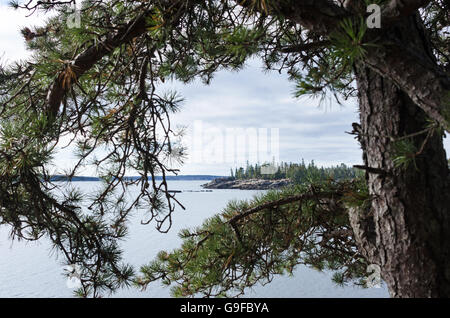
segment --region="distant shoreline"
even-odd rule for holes
[[[204,181],[213,180],[219,178],[224,178],[224,176],[210,175],[181,175],[177,176],[166,176],[166,180],[179,181]],[[83,176],[74,176],[71,178],[61,175],[55,175],[49,179],[54,182],[60,181],[73,182],[84,182],[101,181],[101,179],[97,177]],[[127,176],[123,179],[130,180],[135,180],[141,178],[138,176]],[[154,180],[162,180],[162,176],[156,176]]]
[[[258,179],[236,179],[231,177],[212,175],[181,175],[177,176],[166,176],[166,181],[209,181],[201,185],[202,188],[207,189],[227,189],[250,190],[261,190],[278,189],[293,183],[290,179],[278,179],[274,180]],[[56,175],[49,178],[53,182],[98,182],[102,180],[101,178],[88,176],[75,176],[71,178],[61,175]],[[125,176],[124,180],[136,180],[140,178],[139,176]],[[155,180],[162,180],[162,176],[156,176]]]

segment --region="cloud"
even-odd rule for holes
[[[222,130],[224,133],[227,128],[278,128],[280,141],[280,160],[297,162],[303,158],[308,161],[314,160],[318,163],[327,165],[344,163],[348,164],[361,162],[361,151],[353,137],[344,132],[351,130],[351,123],[358,120],[356,100],[347,102],[344,107],[333,104],[331,108],[321,108],[319,100],[305,99],[300,100],[293,98],[293,83],[289,82],[286,75],[281,75],[275,72],[268,73],[263,71],[258,61],[251,61],[248,67],[240,72],[230,72],[222,71],[217,74],[211,85],[205,86],[198,82],[186,85],[178,83],[170,83],[161,89],[175,89],[185,97],[183,109],[171,118],[175,124],[186,125],[192,129],[193,123],[199,121]],[[229,168],[234,166],[232,162],[228,162],[221,165],[211,163],[202,165],[188,164],[182,168],[182,173],[211,173],[218,172],[228,174]]]
[[[194,122],[200,121],[224,131],[228,128],[279,128],[280,160],[287,162],[292,161],[298,162],[302,157],[307,161],[314,160],[318,164],[329,165],[343,162],[349,164],[361,162],[361,150],[353,137],[344,132],[351,130],[351,123],[358,121],[356,100],[349,101],[342,107],[333,103],[330,107],[319,107],[319,101],[305,98],[299,100],[292,97],[294,85],[288,80],[286,75],[273,72],[263,72],[259,61],[251,60],[245,69],[239,72],[222,71],[216,74],[211,85],[207,86],[198,81],[186,85],[176,82],[167,82],[160,90],[176,90],[186,98],[182,110],[172,116],[172,124],[192,127]],[[26,12],[11,10],[3,0],[0,4],[0,55],[4,51],[4,58],[10,61],[25,58],[28,54],[19,31],[21,27],[39,24],[45,19],[41,16],[25,17]],[[232,162],[212,163],[200,163],[192,161],[181,168],[182,174],[229,174],[229,168],[234,166]],[[68,168],[74,161],[71,147],[60,152],[55,159],[56,168]],[[445,141],[446,148],[450,150],[450,141],[448,137]]]
[[[42,25],[45,19],[45,17],[41,14],[36,13],[28,17],[29,12],[22,10],[15,10],[8,6],[7,1],[0,1],[0,40],[1,44],[0,49],[0,57],[2,58],[2,62],[8,63],[19,60],[24,59],[29,56],[29,52],[27,52],[25,42],[20,33],[21,29],[26,26],[30,27],[31,26]]]

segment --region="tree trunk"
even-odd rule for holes
[[[366,175],[370,194],[372,198],[370,208],[364,211],[354,209],[350,211],[350,219],[360,251],[372,263],[381,266],[381,276],[387,284],[392,297],[450,297],[450,175],[442,139],[443,133],[436,131],[428,139],[421,153],[416,156],[413,163],[407,166],[396,167],[394,163],[396,143],[400,137],[423,131],[429,124],[428,116],[403,92],[393,83],[379,75],[361,63],[355,67],[358,88],[361,126],[358,138],[361,144],[365,165],[370,168]],[[424,54],[429,54],[428,48],[420,28],[411,29],[402,40],[408,45],[413,45]],[[427,137],[427,133],[411,137],[416,149],[420,149]],[[410,19],[405,24],[418,23]]]

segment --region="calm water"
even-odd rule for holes
[[[29,243],[16,241],[12,243],[8,239],[8,228],[0,226],[0,297],[72,297],[72,290],[66,286],[66,280],[61,263],[54,254],[50,253],[49,245],[47,241]],[[200,225],[204,219],[220,211],[230,199],[248,199],[259,191],[227,190],[215,190],[211,192],[185,192],[176,194],[187,210],[177,209],[174,214],[174,223],[171,230],[168,234],[162,234],[156,231],[152,225],[140,225],[141,215],[135,215],[130,224],[130,236],[123,244],[126,261],[137,266],[152,260],[160,250],[170,250],[179,246],[181,242],[177,235],[180,229]],[[339,287],[331,282],[331,274],[318,272],[303,266],[297,268],[292,277],[283,276],[275,278],[272,283],[265,286],[258,286],[247,292],[246,297],[389,297],[386,287],[379,288],[363,289],[356,287]],[[136,289],[123,289],[111,297],[170,297],[169,288],[155,283],[143,292]],[[170,188],[174,190],[201,190],[200,185],[205,181],[171,181]],[[76,182],[72,184],[88,191],[98,187],[98,182]]]

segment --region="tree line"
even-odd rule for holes
[[[342,163],[340,165],[325,167],[318,167],[313,160],[307,164],[302,158],[301,163],[283,162],[277,165],[267,163],[261,164],[257,163],[251,164],[247,161],[246,166],[233,169],[230,169],[230,173],[231,177],[239,180],[252,179],[266,179],[268,180],[289,179],[296,184],[300,184],[306,181],[313,181],[330,179],[339,180],[353,179],[362,173],[362,171]]]

